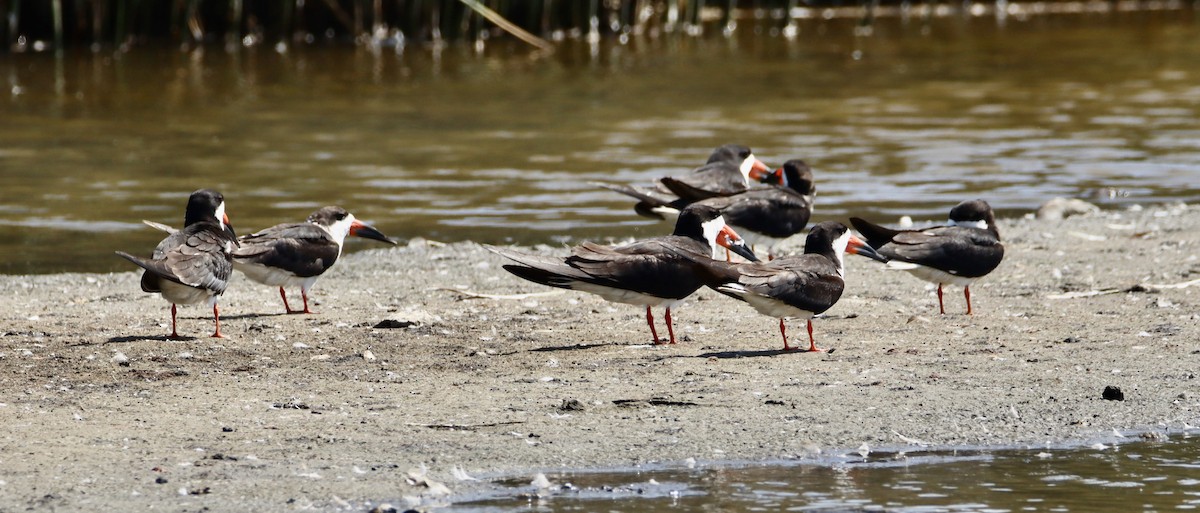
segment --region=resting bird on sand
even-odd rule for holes
[[[654,207],[670,204],[676,212],[689,204],[708,198],[732,195],[747,191],[753,183],[774,181],[775,177],[768,167],[756,158],[748,147],[735,144],[728,144],[716,148],[709,157],[706,164],[685,174],[661,178],[656,187],[648,188],[598,183],[602,187],[641,200],[634,206],[637,214],[656,219],[667,219],[663,212],[654,212]]]
[[[146,270],[140,280],[142,291],[161,294],[171,305],[171,338],[179,338],[176,327],[177,305],[207,302],[212,306],[215,328],[213,337],[221,337],[217,299],[226,289],[232,270],[232,248],[237,244],[236,236],[226,216],[224,197],[214,190],[200,189],[190,195],[185,214],[184,228],[171,233],[159,243],[149,260],[120,251],[116,253]]]
[[[748,147],[729,143],[715,149],[704,166],[697,168],[686,174],[661,178],[660,183],[681,199],[692,202],[711,197],[728,195],[743,192],[749,188],[751,180],[760,181],[768,177],[770,170],[766,165],[756,158]]]
[[[943,285],[963,285],[968,315],[972,314],[969,285],[996,268],[1003,259],[1004,251],[991,206],[982,199],[961,202],[950,211],[948,224],[917,230],[896,230],[876,225],[859,218],[850,218],[851,223],[863,236],[868,244],[890,260],[888,267],[907,271],[917,277],[936,284],[940,313],[944,314]]]
[[[606,246],[585,242],[573,248],[571,257],[559,258],[530,255],[492,246],[486,248],[515,262],[503,266],[506,270],[524,279],[545,285],[594,293],[609,301],[646,307],[646,318],[655,344],[661,343],[653,323],[652,307],[663,305],[670,344],[676,344],[671,317],[671,308],[705,284],[697,274],[701,262],[711,258],[718,244],[752,260],[756,259],[737,234],[726,225],[719,212],[710,207],[696,205],[685,209],[680,215],[673,234],[636,241],[622,246]]]
[[[779,258],[768,262],[742,263],[729,263],[717,261],[704,262],[704,277],[710,287],[728,296],[744,301],[762,314],[778,318],[785,351],[799,349],[789,345],[786,333],[785,318],[806,319],[810,343],[809,351],[818,351],[813,336],[812,317],[829,309],[839,300],[844,288],[844,253],[848,252],[881,261],[887,261],[856,237],[841,223],[826,221],[814,226],[807,237],[804,254]]]
[[[777,183],[726,196],[714,197],[694,202],[719,209],[728,224],[736,229],[752,247],[761,244],[768,246],[768,255],[780,241],[803,231],[811,217],[816,189],[811,168],[802,160],[795,159],[787,161],[767,179]],[[672,218],[689,203],[681,199],[669,199],[630,187],[604,186],[613,190],[640,200],[635,209],[659,218]]]
[[[308,302],[308,293],[319,277],[333,266],[340,256],[346,236],[351,235],[380,241],[395,245],[394,241],[378,230],[357,220],[352,214],[338,206],[326,206],[312,213],[305,222],[280,224],[240,238],[240,247],[233,251],[233,267],[255,282],[278,287],[287,313],[311,313]],[[303,303],[303,310],[291,310],[286,297],[285,287],[300,287]]]

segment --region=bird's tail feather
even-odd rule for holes
[[[898,231],[871,223],[863,219],[852,216],[849,220],[855,229],[866,239],[866,243],[873,248],[877,249],[892,240],[899,232]]]

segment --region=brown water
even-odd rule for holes
[[[985,197],[1004,214],[1024,213],[1054,195],[1100,197],[1106,204],[1200,199],[1200,24],[1195,10],[1014,17],[885,18],[855,35],[856,19],[802,20],[795,39],[782,38],[772,25],[743,21],[733,36],[670,37],[590,44],[566,40],[553,56],[536,58],[523,46],[492,44],[481,54],[468,47],[379,49],[324,46],[190,51],[137,46],[131,53],[0,54],[0,273],[132,270],[112,250],[148,253],[161,235],[140,225],[141,218],[180,224],[186,195],[200,186],[225,192],[233,225],[243,234],[283,221],[299,221],[320,205],[341,204],[394,237],[527,243],[658,234],[670,228],[636,217],[622,197],[591,185],[592,181],[641,183],[696,167],[719,143],[743,142],[771,166],[799,156],[814,165],[818,182],[817,220],[854,214],[942,218],[950,206],[967,197]],[[373,247],[371,242],[354,241],[349,250]]]
[[[1186,436],[1167,442],[1108,443],[1058,450],[971,450],[870,454],[865,458],[854,452],[814,461],[762,466],[698,466],[691,468],[626,471],[618,473],[549,473],[550,487],[531,486],[529,477],[499,483],[504,487],[486,497],[468,498],[443,511],[474,513],[606,511],[670,512],[685,511],[798,511],[828,513],[871,512],[921,513],[1000,513],[1004,512],[1101,513],[1188,511],[1200,509],[1200,438]]]

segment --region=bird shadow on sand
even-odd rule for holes
[[[575,344],[564,346],[555,346],[530,349],[531,352],[550,352],[563,351],[582,350],[600,347],[618,345],[614,343],[597,343],[593,344]]]
[[[186,336],[174,337],[163,335],[130,335],[126,336],[111,337],[102,344],[115,344],[145,341],[175,342],[182,341],[191,341],[199,339],[199,337],[191,336]],[[86,344],[77,344],[80,345],[88,345]]]
[[[275,313],[248,313],[228,315],[222,314],[221,317],[222,320],[233,320],[250,319],[274,317],[282,317],[295,316],[303,318],[309,315],[316,315],[316,311],[311,314],[295,313],[273,312]]]
[[[694,357],[703,358],[732,359],[738,358],[761,357],[769,357],[783,355],[791,355],[795,354],[810,355],[814,353],[807,350],[801,350],[793,349],[791,350],[777,349],[771,350],[743,350],[725,351],[702,353]],[[834,349],[825,349],[816,352],[816,354],[824,354],[832,352]]]

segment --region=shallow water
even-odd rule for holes
[[[842,219],[851,213],[891,220],[904,213],[919,219],[942,219],[950,206],[969,197],[986,197],[1003,215],[1028,211],[1052,196],[1084,196],[1112,203],[1196,200],[1200,195],[1200,29],[1195,11],[1187,10],[1009,17],[880,18],[867,36],[853,19],[802,19],[795,39],[779,36],[777,23],[743,21],[732,38],[717,34],[609,41],[593,46],[568,39],[552,57],[534,58],[524,46],[493,44],[481,55],[466,47],[371,49],[319,45],[279,52],[269,46],[228,51],[216,45],[199,51],[138,47],[129,53],[11,54],[0,57],[0,252],[0,273],[132,270],[112,250],[148,253],[161,235],[140,225],[141,219],[180,224],[186,194],[199,187],[215,187],[227,194],[230,218],[240,234],[303,217],[323,204],[341,204],[396,238],[530,243],[659,234],[670,228],[635,216],[628,201],[589,182],[643,183],[695,167],[720,143],[743,142],[771,166],[799,156],[815,167],[819,193],[815,220]],[[350,250],[376,246],[368,241],[353,241]]]
[[[974,450],[868,454],[865,458],[854,452],[814,462],[755,466],[731,466],[613,473],[568,473],[548,475],[552,487],[537,489],[528,478],[509,481],[491,496],[460,503],[444,511],[467,513],[602,511],[709,511],[902,512],[906,513],[965,512],[1068,512],[1107,513],[1188,511],[1200,508],[1200,437],[1182,436],[1169,441],[1110,443],[1068,449]]]

